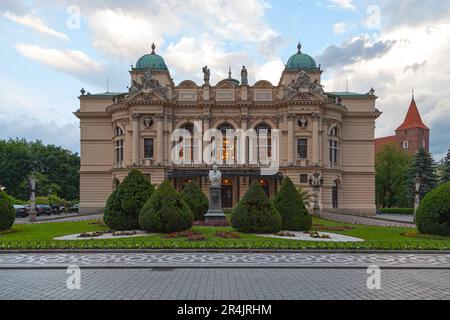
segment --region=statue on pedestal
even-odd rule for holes
[[[209,209],[205,217],[205,221],[223,221],[227,219],[224,213],[222,208],[221,197],[221,191],[222,175],[217,165],[214,165],[212,170],[209,171],[209,179],[211,183],[210,190]]]

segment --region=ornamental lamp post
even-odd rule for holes
[[[314,190],[315,194],[315,198],[313,211],[313,215],[319,215],[321,210],[320,208],[319,201],[319,193],[322,187],[323,187],[324,181],[322,176],[318,170],[319,166],[317,164],[316,166],[316,171],[309,179],[309,183],[310,187]]]
[[[31,190],[30,203],[29,218],[29,222],[36,222],[37,220],[36,215],[37,217],[36,210],[35,197],[36,177],[33,175],[32,174],[29,178]]]
[[[422,182],[422,177],[421,177],[418,172],[417,175],[415,179],[415,193],[414,212],[414,222],[416,222],[416,218],[418,209],[420,204],[420,190]]]

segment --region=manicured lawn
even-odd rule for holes
[[[337,233],[364,239],[364,243],[333,243],[291,240],[287,239],[273,239],[241,233],[239,239],[226,239],[215,236],[217,231],[234,231],[231,227],[196,227],[192,229],[205,235],[206,241],[189,241],[185,238],[167,239],[165,235],[152,235],[134,238],[102,240],[57,241],[53,238],[76,233],[108,230],[107,228],[97,222],[90,221],[51,223],[31,225],[14,225],[12,232],[0,234],[0,249],[40,249],[51,248],[118,249],[135,248],[139,249],[152,248],[179,249],[183,248],[204,249],[210,248],[239,249],[380,249],[450,249],[450,238],[437,238],[419,235],[414,236],[417,231],[413,228],[385,227],[352,225],[314,218],[314,225],[325,227],[351,227],[351,230],[330,231],[324,230],[322,231]],[[413,236],[404,236],[404,232]]]

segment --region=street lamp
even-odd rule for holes
[[[7,188],[1,185],[0,186],[0,191],[3,191]]]
[[[314,204],[313,213],[315,215],[319,215],[320,213],[319,197],[319,193],[321,189],[323,186],[324,182],[323,178],[318,170],[320,166],[316,165],[316,171],[309,179],[309,183],[310,187],[314,189],[315,195],[315,200]]]
[[[32,174],[29,178],[31,190],[30,203],[29,218],[29,222],[36,222],[37,218],[36,219],[37,213],[36,215],[35,193],[36,181],[36,177],[33,175]]]
[[[416,217],[417,213],[420,203],[420,190],[422,182],[422,177],[421,177],[418,172],[417,175],[415,179],[415,193],[414,212],[414,222],[416,222]]]

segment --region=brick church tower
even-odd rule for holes
[[[406,116],[403,122],[396,130],[396,134],[393,136],[379,138],[375,140],[375,151],[378,152],[384,144],[391,143],[395,143],[403,150],[411,154],[415,154],[421,145],[423,146],[425,151],[429,153],[429,138],[430,130],[423,122],[414,98],[414,94],[413,92],[412,100]]]

